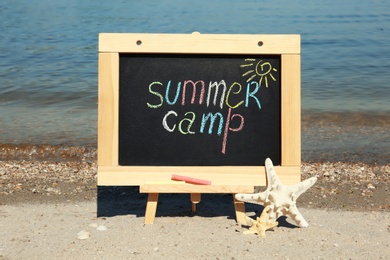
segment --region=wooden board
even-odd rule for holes
[[[99,34],[99,105],[98,136],[98,185],[142,185],[148,182],[170,180],[170,176],[175,173],[196,178],[211,180],[213,185],[220,186],[244,187],[265,184],[264,169],[264,157],[267,157],[267,149],[278,152],[271,156],[277,167],[278,176],[286,184],[293,184],[300,181],[300,45],[300,35],[240,35],[164,34]],[[252,148],[245,150],[245,145],[239,139],[229,139],[225,152],[231,152],[231,148],[240,147],[234,160],[224,159],[223,155],[217,154],[223,149],[219,146],[210,156],[221,157],[214,161],[192,155],[192,159],[181,163],[186,157],[186,153],[180,154],[181,159],[169,161],[169,156],[161,160],[157,153],[147,159],[147,151],[142,153],[141,157],[135,158],[142,142],[132,146],[135,135],[127,140],[123,131],[131,131],[134,127],[126,126],[125,120],[132,117],[131,110],[136,107],[129,106],[121,112],[121,105],[127,102],[121,95],[121,82],[130,86],[124,87],[132,89],[125,95],[130,95],[134,87],[135,98],[143,90],[138,106],[145,105],[137,112],[148,111],[144,121],[155,120],[160,128],[148,126],[150,131],[162,131],[162,117],[169,111],[175,111],[178,116],[188,111],[199,111],[200,117],[208,111],[199,110],[201,105],[191,107],[191,96],[186,97],[187,110],[181,110],[184,106],[168,110],[167,103],[164,111],[157,115],[147,110],[149,105],[159,105],[159,96],[150,91],[158,92],[156,84],[149,88],[151,83],[158,82],[166,86],[168,78],[174,74],[163,75],[164,69],[156,72],[155,78],[147,78],[147,65],[140,70],[144,82],[137,79],[120,79],[121,63],[129,69],[124,75],[132,77],[138,73],[131,60],[145,61],[154,57],[160,60],[153,67],[162,66],[165,58],[181,61],[196,60],[188,70],[194,70],[197,57],[209,59],[216,64],[228,60],[228,72],[217,72],[226,76],[213,76],[212,71],[204,71],[190,79],[187,73],[187,79],[198,80],[207,73],[204,79],[213,80],[230,77],[230,84],[244,80],[241,75],[230,75],[234,66],[229,64],[245,64],[245,59],[256,59],[256,61],[274,59],[278,66],[272,63],[275,81],[268,75],[269,87],[265,87],[264,78],[260,89],[268,90],[272,88],[278,88],[278,97],[270,101],[280,106],[277,116],[267,117],[266,108],[260,110],[253,94],[249,106],[242,105],[243,111],[231,109],[231,116],[235,114],[250,118],[256,112],[261,111],[264,116],[259,118],[263,125],[274,123],[272,127],[277,127],[277,137],[270,142],[263,136],[256,141],[260,144],[267,143],[266,147],[254,152]],[[205,133],[193,142],[197,145],[202,142],[216,146],[223,136],[217,136],[215,129],[214,136],[218,139],[206,140],[211,137]],[[248,136],[256,134],[256,126],[245,125],[241,132],[231,130],[228,134],[244,134],[247,126]],[[245,151],[252,155],[258,153],[258,162],[253,155],[251,161],[239,161],[245,157]],[[242,99],[232,100],[231,104],[237,104],[253,93],[253,88]],[[169,122],[168,128],[172,129],[175,124],[177,129],[181,119],[176,122]],[[164,143],[175,146],[177,136]],[[180,81],[184,84],[184,78],[175,80],[176,85]],[[244,81],[241,85],[245,89],[249,83]],[[239,116],[232,118],[239,124]],[[231,90],[231,98],[234,93],[239,88]],[[123,57],[128,58],[126,62],[120,62]],[[184,127],[183,132],[193,130]],[[226,115],[228,111],[224,110],[221,114]],[[138,119],[137,124],[142,124],[142,120]],[[172,65],[168,61],[167,70]],[[237,129],[240,125],[230,126]],[[245,70],[236,72],[245,74]],[[259,103],[266,103],[259,98]],[[187,140],[187,147],[192,140]],[[233,191],[226,189],[226,194]],[[203,132],[209,131],[207,126]],[[168,116],[176,117],[173,113]],[[142,86],[135,86],[138,82]],[[246,114],[247,110],[253,114]],[[142,149],[155,149],[142,147]],[[184,67],[181,72],[186,72]],[[265,131],[263,135],[269,135]],[[180,134],[186,137],[190,135]]]

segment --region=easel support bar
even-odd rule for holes
[[[155,217],[157,208],[158,200],[159,193],[190,193],[190,196],[192,204],[192,212],[195,213],[196,211],[196,206],[201,200],[201,193],[228,193],[233,194],[233,200],[236,216],[236,221],[243,224],[247,224],[245,217],[245,207],[244,202],[242,202],[235,200],[234,195],[236,193],[254,193],[254,186],[229,186],[207,185],[200,185],[184,184],[182,183],[174,185],[174,184],[167,185],[167,184],[162,185],[161,183],[149,183],[140,186],[140,193],[148,193],[148,199],[146,207],[145,218],[144,224],[153,224]]]

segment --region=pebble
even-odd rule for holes
[[[91,188],[84,184],[91,183],[96,178],[97,170],[96,162],[89,163],[76,161],[62,162],[55,163],[46,161],[4,161],[0,160],[0,191],[4,194],[11,194],[16,191],[29,192],[36,194],[53,195],[60,195],[72,194],[76,192],[79,193],[78,189],[67,190],[65,194],[60,187],[60,182],[67,183],[78,183],[82,184],[81,191],[87,190],[91,190]],[[2,185],[2,183],[6,183],[8,185]]]
[[[90,233],[84,230],[80,231],[77,235],[78,239],[82,240],[87,239],[90,237]]]
[[[97,226],[96,230],[101,231],[106,231],[107,229],[107,227],[103,225],[98,225],[100,226]]]
[[[8,156],[4,155],[5,160],[0,160],[0,196],[14,194],[27,195],[29,194],[55,196],[59,198],[82,193],[88,194],[87,196],[94,196],[93,192],[104,194],[107,189],[97,189],[96,184],[97,172],[96,151],[89,156],[94,156],[75,161],[71,160],[67,161],[60,160],[59,162],[48,161],[14,160],[7,160]],[[340,190],[349,189],[346,193],[352,197],[357,196],[363,196],[367,200],[380,200],[373,197],[373,193],[377,191],[377,194],[388,194],[390,185],[390,163],[380,164],[370,164],[347,162],[303,162],[302,165],[301,179],[307,179],[313,176],[319,176],[315,188],[310,190],[320,202],[327,200],[326,205],[333,204],[332,197],[338,196]],[[381,205],[375,205],[375,208],[388,209],[388,201],[380,201]],[[106,191],[115,193],[119,190],[121,195],[129,194],[128,192],[124,192],[120,189],[110,189]],[[83,154],[83,150],[78,152],[71,149],[66,151],[76,155]],[[0,154],[9,151],[15,151],[16,147],[11,149],[0,150]],[[255,189],[258,193],[263,191],[263,187],[256,186]],[[47,156],[47,151],[44,149],[37,154]],[[340,187],[337,192],[330,189],[333,187]],[[313,200],[314,205],[319,205]],[[362,207],[363,204],[360,205],[356,207]],[[336,199],[334,202],[339,203]],[[15,198],[10,196],[10,199]]]

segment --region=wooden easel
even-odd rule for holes
[[[196,212],[196,204],[200,201],[202,193],[252,193],[255,186],[265,186],[265,166],[231,166],[227,165],[213,166],[199,166],[195,163],[191,166],[173,166],[119,165],[119,108],[120,84],[119,75],[121,54],[177,54],[202,55],[206,54],[217,55],[242,55],[246,57],[253,55],[276,55],[280,57],[281,99],[280,130],[280,166],[275,167],[281,181],[286,185],[292,185],[300,182],[301,150],[301,141],[300,62],[300,35],[233,35],[181,34],[137,34],[103,33],[99,36],[99,57],[98,80],[99,84],[98,129],[98,185],[105,186],[139,186],[142,193],[149,193],[145,216],[145,224],[154,223],[159,193],[186,193],[191,194],[192,210]],[[173,182],[163,183],[171,179],[172,174],[180,174],[195,178],[211,180],[212,185],[202,185],[178,184]],[[243,202],[234,201],[237,222],[245,223],[245,210]]]
[[[254,193],[254,186],[229,186],[207,185],[178,184],[177,184],[148,184],[140,185],[140,193],[148,193],[148,199],[146,207],[144,224],[153,224],[155,219],[157,208],[159,193],[190,193],[190,198],[192,205],[192,212],[195,213],[196,211],[196,206],[201,200],[201,193],[231,193],[233,196],[233,200],[236,217],[236,221],[242,224],[246,224],[245,213],[245,207],[244,202],[238,201],[234,198],[235,193],[241,192],[246,193]]]

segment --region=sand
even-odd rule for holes
[[[243,235],[247,227],[236,224],[232,210],[226,210],[226,203],[213,205],[213,212],[221,212],[213,217],[200,210],[198,215],[183,214],[183,208],[178,207],[167,215],[163,216],[166,211],[160,212],[153,225],[143,225],[142,210],[128,214],[97,218],[97,201],[83,201],[79,203],[56,203],[4,205],[0,208],[1,229],[0,246],[0,259],[267,259],[388,259],[390,255],[390,212],[352,212],[348,211],[299,208],[309,223],[309,228],[296,228],[286,221],[282,221],[281,225],[273,230],[266,232],[266,238],[255,235]],[[89,238],[79,239],[78,234],[82,231],[89,233]],[[254,216],[256,212],[248,212],[248,216]],[[107,230],[99,231],[104,226]]]
[[[390,259],[390,165],[340,162],[303,162],[302,167],[302,180],[317,175],[318,182],[298,199],[298,208],[309,224],[308,228],[298,228],[286,217],[279,218],[279,226],[266,232],[266,237],[242,234],[249,228],[236,223],[231,194],[204,194],[195,214],[191,213],[191,205],[188,194],[160,194],[155,224],[143,225],[147,194],[140,194],[137,187],[96,187],[96,160],[83,159],[63,161],[7,160],[0,161],[0,259],[267,259]],[[247,216],[254,218],[260,215],[263,206],[246,204]],[[265,187],[256,187],[260,192]]]

